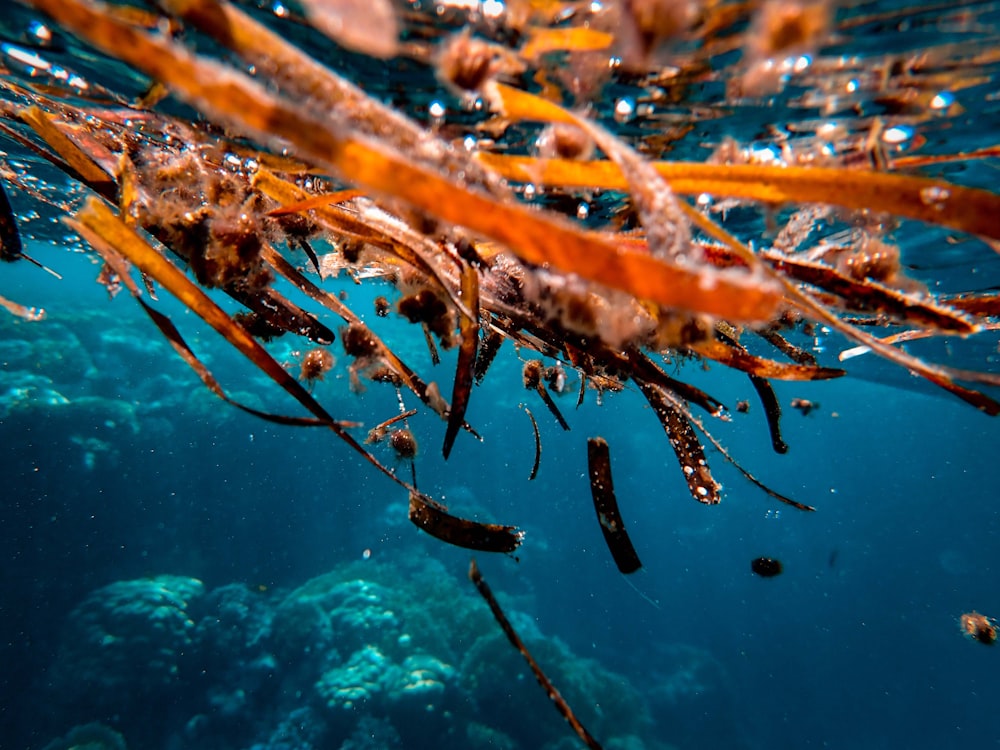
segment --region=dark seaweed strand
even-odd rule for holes
[[[603,750],[602,745],[591,735],[577,718],[570,707],[534,659],[501,609],[490,588],[483,578],[474,559],[470,562],[469,577],[489,606],[495,618],[511,643],[522,655],[531,669],[535,677],[557,709],[590,750]]]
[[[531,422],[533,430],[535,446],[534,462],[529,477],[529,481],[533,480],[536,478],[540,463],[541,446],[540,439],[540,435],[537,422],[529,408],[523,404],[521,405]]]
[[[774,451],[780,454],[785,454],[788,450],[788,446],[781,437],[780,426],[781,408],[770,382],[765,379],[748,373],[751,383],[756,391],[764,409]]]
[[[536,386],[537,391],[543,400],[550,412],[559,423],[563,430],[567,431],[571,430],[570,426],[563,416],[540,379]]]
[[[588,439],[588,467],[594,507],[605,541],[620,572],[627,575],[639,569],[642,565],[626,531],[618,507],[613,485],[608,444],[602,437]]]
[[[229,404],[247,413],[267,421],[288,426],[310,426],[329,427],[329,422],[315,418],[287,416],[260,411],[237,401],[226,394],[216,379],[202,362],[198,359],[169,318],[148,305],[143,299],[136,297],[142,308],[175,350],[195,372],[206,386],[217,396]]]
[[[453,545],[478,551],[508,553],[513,552],[521,543],[524,533],[511,526],[482,523],[454,516],[446,512],[444,507],[416,491],[410,491],[409,518],[412,523],[432,536]]]
[[[785,454],[788,450],[788,446],[781,437],[780,426],[781,408],[770,382],[766,379],[752,373],[746,372],[755,390],[764,409],[773,449],[777,454]],[[723,342],[739,350],[746,351],[733,337],[724,331],[718,330],[716,334]],[[817,366],[814,358],[813,362],[799,363],[810,366]],[[767,340],[773,343],[772,339],[763,334],[760,334]],[[775,332],[773,335],[780,337]]]
[[[474,380],[479,339],[479,292],[478,271],[471,265],[463,265],[462,270],[461,289],[463,298],[472,313],[473,317],[462,316],[460,321],[461,341],[457,359],[456,370],[451,405],[448,414],[448,421],[442,450],[444,459],[448,459],[457,434],[463,423]]]
[[[686,409],[679,408],[680,400],[674,396],[678,403],[673,402],[669,396],[670,392],[658,385],[639,379],[634,379],[642,393],[655,412],[664,430],[684,475],[691,496],[699,502],[706,504],[717,504],[721,500],[720,487],[713,477],[704,452],[704,448],[689,420],[690,412],[685,413]]]
[[[500,347],[503,342],[503,335],[499,332],[488,327],[487,321],[484,321],[481,327],[485,331],[479,349],[479,354],[476,363],[474,373],[475,383],[481,384]]]
[[[24,257],[22,251],[22,243],[12,207],[10,203],[2,182],[0,182],[0,260],[11,262]]]

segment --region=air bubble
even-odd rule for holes
[[[623,97],[616,100],[614,111],[614,119],[620,123],[625,123],[632,119],[635,112],[635,101],[630,97]]]
[[[921,201],[926,205],[939,211],[943,210],[946,202],[950,199],[951,195],[948,189],[938,186],[932,186],[921,189],[920,194]]]
[[[443,120],[446,113],[446,108],[442,102],[435,100],[429,105],[428,112],[431,119],[431,123],[434,125],[440,125]]]
[[[943,91],[934,96],[929,105],[932,110],[947,110],[954,104],[955,98],[951,92]]]

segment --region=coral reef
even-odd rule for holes
[[[54,740],[46,745],[42,750],[126,750],[126,745],[123,737],[117,732],[100,723],[92,723],[72,728],[65,736]]]
[[[447,750],[490,748],[555,750],[575,742],[475,593],[428,559],[396,567],[383,563],[346,564],[287,593],[231,584],[207,591],[196,579],[172,576],[117,582],[94,591],[74,610],[52,669],[52,691],[60,722],[99,720],[111,723],[135,747],[228,750],[358,749],[432,746]],[[514,611],[510,616],[565,697],[575,705],[582,720],[613,749],[662,748],[647,698],[623,676],[610,672],[597,661],[579,657],[560,641],[545,638],[531,619]],[[685,684],[684,669],[698,671],[698,664],[676,664],[677,680]]]

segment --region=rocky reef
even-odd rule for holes
[[[58,712],[52,727],[100,723],[130,747],[283,750],[433,747],[448,750],[490,748],[555,750],[575,746],[575,741],[473,590],[438,563],[428,560],[401,568],[373,561],[345,564],[288,592],[232,583],[211,590],[197,579],[167,575],[112,583],[89,594],[70,615],[49,675],[48,698]],[[582,658],[557,639],[545,638],[531,619],[512,608],[510,616],[540,663],[589,728],[608,748],[666,750],[670,736],[652,715],[653,702],[628,680],[592,659]],[[678,681],[702,669],[697,652],[687,661],[674,659]],[[705,684],[697,700],[721,686]],[[106,740],[94,740],[96,747],[118,747]],[[685,698],[679,693],[669,699],[676,708]],[[63,738],[50,747],[69,746]],[[90,739],[74,746],[91,747]]]

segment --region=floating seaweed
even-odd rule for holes
[[[859,6],[836,11],[827,3],[540,3],[496,4],[488,18],[442,4],[439,13],[345,0],[307,0],[293,19],[285,6],[272,23],[225,0],[161,0],[158,10],[82,0],[22,0],[51,17],[60,39],[75,38],[76,55],[120,61],[133,75],[115,92],[61,67],[10,68],[0,80],[0,137],[66,177],[75,188],[72,200],[51,196],[4,162],[0,195],[0,260],[27,258],[10,195],[52,206],[104,262],[99,279],[112,294],[124,285],[168,342],[214,394],[245,411],[281,424],[326,428],[409,495],[409,518],[419,529],[456,546],[510,554],[523,542],[516,527],[459,518],[416,488],[417,441],[402,394],[416,395],[422,412],[445,421],[442,455],[447,460],[464,431],[478,438],[468,407],[505,341],[519,351],[522,386],[537,393],[563,431],[571,427],[556,398],[577,389],[577,402],[637,388],[659,422],[694,501],[716,506],[723,493],[709,465],[709,444],[767,495],[803,511],[814,508],[771,489],[738,464],[702,420],[729,421],[723,402],[685,379],[687,365],[717,365],[745,374],[762,404],[772,449],[787,453],[773,381],[816,382],[844,377],[854,356],[870,352],[991,415],[1000,413],[998,373],[927,361],[902,346],[911,341],[989,336],[1000,327],[1000,305],[995,291],[971,289],[938,293],[910,278],[893,232],[919,223],[952,240],[997,246],[1000,194],[943,180],[931,168],[945,163],[995,158],[995,145],[956,154],[901,154],[886,131],[948,114],[926,91],[970,86],[980,79],[991,49],[934,48],[941,70],[900,64],[869,83],[843,56],[823,54],[824,46],[870,19]],[[157,290],[167,290],[305,411],[303,416],[270,413],[235,401],[152,301]],[[763,145],[718,138],[708,159],[697,158],[703,125],[753,97],[777,94],[796,75],[804,107],[834,112],[877,104],[882,115],[796,125]],[[325,39],[367,57],[404,59],[462,103],[461,123],[430,111],[423,122],[346,79]],[[323,288],[328,278],[343,273],[359,285],[375,279],[393,290],[375,298],[375,317],[399,314],[425,343],[432,363],[457,347],[450,403],[422,369],[398,355],[345,300]],[[334,417],[311,389],[334,365],[327,314],[337,316],[352,390],[395,388],[401,413],[387,420],[372,418],[364,441],[352,431],[363,426]],[[606,442],[588,442],[593,500],[612,554],[623,573],[640,567],[616,509]],[[293,374],[263,345],[285,334],[309,349]],[[473,565],[472,579],[554,700],[559,697],[517,640]],[[852,347],[828,363],[812,342],[818,328],[842,337]],[[372,453],[383,440],[413,469],[410,484]],[[599,93],[611,81],[636,93],[602,111]],[[719,102],[694,95],[693,84],[723,82]],[[526,407],[534,432],[533,480],[542,454],[538,423]],[[761,557],[752,569],[765,577],[780,572],[780,563]],[[0,306],[31,320],[40,313],[0,297]],[[598,746],[558,699],[563,714],[587,745]],[[806,416],[819,405],[798,397],[790,405]],[[977,639],[985,626],[963,618],[964,630]],[[846,106],[829,82],[856,95]],[[730,223],[728,211],[753,218]]]
[[[641,563],[626,531],[619,510],[614,490],[610,464],[610,452],[607,442],[602,438],[590,438],[588,442],[588,464],[592,496],[595,509],[602,532],[616,565],[623,574],[629,574],[641,568]]]

